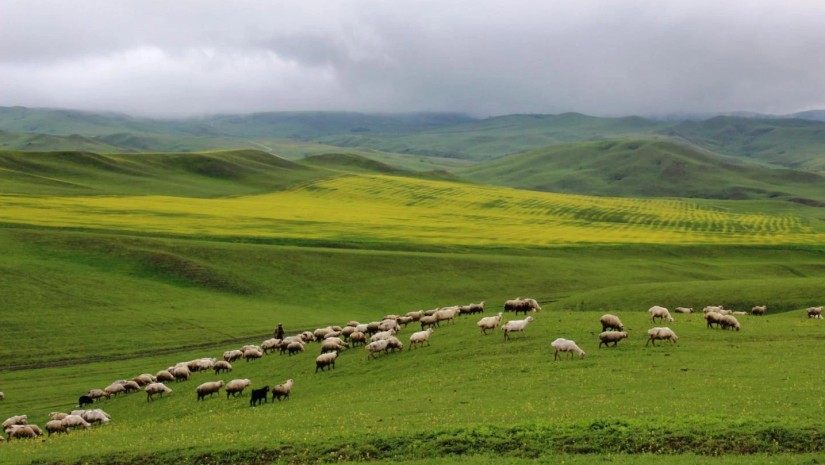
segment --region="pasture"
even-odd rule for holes
[[[801,463],[825,450],[822,387],[825,377],[818,365],[825,332],[821,320],[806,319],[804,307],[821,304],[825,289],[821,219],[809,210],[768,203],[614,199],[524,192],[501,188],[378,175],[338,173],[266,193],[215,198],[138,195],[35,197],[3,194],[0,269],[0,388],[7,397],[0,404],[0,418],[23,414],[42,427],[50,411],[70,411],[85,391],[198,357],[220,357],[225,350],[262,342],[281,321],[289,334],[331,324],[381,319],[382,315],[486,300],[486,317],[496,313],[505,299],[521,296],[537,298],[543,306],[525,332],[504,343],[501,331],[482,337],[473,315],[439,327],[431,337],[431,346],[368,359],[362,347],[343,351],[334,370],[314,373],[318,344],[295,356],[272,354],[254,362],[237,361],[231,374],[196,373],[190,381],[169,384],[175,395],[148,403],[143,392],[96,403],[114,417],[110,425],[38,440],[0,444],[1,463],[367,463],[594,463]],[[674,315],[678,344],[645,347],[648,322],[646,309],[655,303],[669,307],[720,304],[741,311],[762,303],[770,308],[765,317],[742,316],[740,333],[706,328],[701,314]],[[249,378],[254,388],[295,379],[291,399],[250,408],[248,391],[237,400],[218,395],[196,402],[195,387],[206,380]],[[598,348],[599,316],[604,312],[619,314],[631,335],[615,348]],[[587,353],[585,359],[554,361],[549,343],[558,336],[575,340]],[[413,324],[398,336],[407,346]]]

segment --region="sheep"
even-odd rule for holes
[[[153,396],[158,393],[162,399],[163,394],[172,394],[173,391],[162,383],[157,382],[155,383],[151,383],[145,386],[144,390],[147,394],[147,402],[154,400]]]
[[[27,415],[18,415],[10,417],[3,422],[1,426],[5,429],[13,425],[24,425],[28,424],[28,419]]]
[[[806,310],[808,318],[821,319],[822,319],[822,312],[823,306],[818,306],[820,307],[810,307]]]
[[[155,383],[158,383],[175,381],[175,378],[173,374],[168,370],[160,370],[156,375],[155,379],[156,379]]]
[[[287,349],[288,353],[290,356],[297,353],[304,352],[305,348],[304,344],[301,342],[296,340],[291,342],[287,345]]]
[[[69,414],[61,412],[50,412],[49,417],[50,420],[61,420],[67,416],[69,415]]]
[[[346,327],[356,327],[361,323],[359,322],[354,320],[350,320],[346,325]]]
[[[459,315],[460,309],[457,305],[452,307],[447,307],[439,309],[434,315],[436,319],[436,321],[440,324],[441,321],[449,321],[454,324],[455,317]]]
[[[242,395],[243,390],[247,387],[251,385],[251,381],[248,379],[234,379],[226,384],[225,391],[228,399],[230,395],[237,397],[238,395]]]
[[[381,322],[377,321],[375,321],[367,324],[367,329],[366,333],[371,335],[376,333],[380,331],[380,328]]]
[[[704,317],[707,323],[706,322],[707,327],[712,329],[715,323],[717,327],[721,327],[721,325],[724,315],[714,311],[712,311],[705,314]]]
[[[117,396],[117,394],[126,392],[126,389],[124,384],[120,384],[114,383],[104,388],[104,391],[110,396],[114,395]]]
[[[379,325],[379,331],[387,331],[391,330],[397,333],[400,329],[397,319],[384,319]]]
[[[691,307],[676,307],[675,309],[675,313],[686,314],[688,314],[693,313],[694,309]]]
[[[137,382],[133,381],[128,381],[123,385],[125,393],[132,393],[140,391],[140,386]]]
[[[743,316],[748,315],[749,313],[745,311],[734,311],[733,310],[732,315]]]
[[[481,302],[477,304],[473,303],[459,307],[460,315],[470,314],[483,313],[484,311],[485,302],[481,300]]]
[[[355,331],[357,332],[361,332],[367,334],[369,325],[366,323],[361,323],[363,324],[359,324],[355,327]]]
[[[528,323],[534,320],[530,315],[526,319],[522,320],[511,320],[506,323],[502,326],[505,340],[509,340],[509,332],[524,332],[525,329]]]
[[[316,368],[315,372],[317,373],[319,369],[323,371],[325,367],[330,367],[329,369],[335,369],[335,361],[338,355],[338,352],[330,352],[319,355],[316,359]]]
[[[224,381],[221,380],[208,382],[203,383],[196,388],[197,400],[203,400],[207,394],[211,397],[215,393],[219,392],[220,388],[224,386]]]
[[[322,341],[321,353],[332,352],[337,352],[339,353],[345,349],[349,348],[349,345],[342,340],[338,338],[329,338]]]
[[[175,382],[187,381],[191,377],[191,372],[186,364],[182,364],[177,366],[174,366],[170,373],[174,376]]]
[[[75,414],[69,414],[61,420],[63,427],[67,429],[80,427],[84,429],[87,429],[91,427],[91,424],[85,420],[82,416]]]
[[[669,322],[673,322],[674,320],[669,312],[666,308],[659,306],[652,306],[648,311],[651,317],[651,320],[655,322],[656,318],[663,319]]]
[[[410,345],[408,350],[411,350],[414,346],[422,344],[425,342],[430,346],[429,337],[434,331],[431,327],[426,330],[413,333],[410,337]]]
[[[561,360],[560,352],[564,352],[569,353],[571,358],[572,358],[574,352],[577,353],[580,359],[585,359],[585,353],[582,349],[578,347],[574,341],[562,338],[558,338],[551,342],[551,346],[555,349],[554,360]]]
[[[34,438],[42,434],[39,428],[35,429],[36,425],[14,425],[6,431],[10,440],[16,438]]]
[[[81,416],[84,420],[91,424],[97,424],[95,423],[106,424],[111,421],[111,416],[107,413],[101,409],[92,409],[90,410],[75,410],[71,412],[71,415],[77,415]]]
[[[281,343],[281,339],[275,338],[270,338],[262,342],[261,347],[264,353],[269,353],[278,349]]]
[[[308,331],[304,331],[297,336],[297,339],[304,343],[315,342],[316,338],[313,332]]]
[[[402,350],[403,352],[403,343],[397,338],[393,336],[391,336],[391,337],[387,339],[387,351],[391,350],[393,351],[398,350]]]
[[[368,359],[377,357],[377,353],[382,351],[386,353],[387,352],[388,342],[387,340],[380,340],[373,342],[369,343],[365,348],[368,353]]]
[[[94,401],[92,398],[86,395],[83,395],[78,398],[78,406],[82,408],[83,407],[87,405],[92,405]]]
[[[600,317],[600,322],[602,326],[602,331],[607,331],[608,329],[612,329],[618,331],[624,331],[624,327],[621,321],[617,316],[610,314],[606,314]]]
[[[760,306],[756,306],[752,307],[751,311],[751,315],[762,316],[767,312],[767,307],[764,305]]]
[[[67,431],[61,420],[50,420],[45,424],[45,428],[49,436],[53,433],[66,433]]]
[[[316,340],[321,339],[323,339],[325,335],[329,332],[333,331],[331,327],[329,326],[328,326],[324,328],[319,328],[314,331],[313,334]]]
[[[648,330],[649,338],[645,346],[652,342],[655,347],[655,340],[668,340],[675,344],[678,340],[678,336],[668,327],[655,327]]]
[[[104,398],[108,399],[109,397],[109,393],[103,390],[99,389],[92,389],[86,393],[87,396],[94,400],[98,400],[102,398]]]
[[[233,367],[232,366],[229,362],[223,361],[217,361],[214,366],[214,371],[216,375],[223,371],[223,372],[227,373],[232,371]]]
[[[250,399],[250,407],[254,407],[256,405],[260,405],[260,402],[267,403],[267,398],[269,391],[269,386],[267,385],[263,387],[258,389],[252,389]]]
[[[421,317],[419,321],[421,326],[421,331],[429,327],[438,326],[438,321],[437,316],[433,315],[426,315]]]
[[[374,342],[378,340],[387,339],[391,338],[395,333],[394,329],[390,329],[390,330],[378,332],[374,334],[370,337],[370,342]]]
[[[260,351],[262,351],[261,347],[257,345],[251,344],[247,344],[249,345],[245,345],[240,349],[242,353],[250,349],[254,349]]]
[[[737,319],[732,315],[723,315],[720,324],[722,329],[734,329],[738,332],[740,329],[740,325]]]
[[[157,382],[157,378],[147,373],[146,374],[142,374],[135,377],[132,380],[140,386],[144,386],[153,382]]]
[[[189,368],[191,372],[205,371],[213,369],[216,360],[213,358],[199,358],[191,361],[187,363],[187,367]]]
[[[431,309],[422,311],[422,317],[425,316],[431,316],[435,314],[439,309],[440,308],[434,308],[436,309]]]
[[[272,388],[271,392],[272,394],[272,400],[276,399],[280,402],[282,398],[290,399],[289,398],[294,382],[293,379],[288,379],[287,381]]]
[[[243,352],[240,350],[230,350],[225,352],[224,351],[223,357],[224,361],[228,362],[232,362],[236,360],[241,359],[243,356]]]
[[[504,312],[513,311],[517,316],[519,312],[523,312],[526,316],[529,311],[536,312],[541,310],[541,308],[536,300],[531,298],[521,299],[520,297],[515,299],[505,301],[504,306]]]
[[[365,345],[367,340],[366,335],[364,332],[356,331],[350,335],[350,343],[351,343],[353,347],[358,344]]]
[[[244,351],[244,359],[248,362],[251,360],[258,359],[262,357],[263,357],[263,351],[260,349],[252,348],[248,348],[248,349]]]
[[[484,335],[487,335],[486,330],[495,330],[500,324],[503,313],[499,312],[497,315],[489,317],[481,318],[477,323],[481,330]]]
[[[411,318],[413,322],[414,321],[416,322],[420,320],[424,315],[423,314],[423,310],[419,310],[419,311],[408,312],[405,316]]]
[[[0,391],[0,401],[3,401],[5,399],[5,395],[4,392]]]
[[[710,312],[715,312],[719,313],[720,311],[724,309],[724,307],[720,305],[716,306],[705,306],[703,309],[703,314],[706,314]]]
[[[341,336],[344,340],[348,340],[351,334],[355,332],[356,332],[356,330],[355,326],[347,326],[343,328],[341,332]]]
[[[412,317],[406,316],[400,316],[397,321],[399,325],[403,325],[406,328],[408,324],[414,321],[415,321]]]
[[[605,331],[599,334],[600,343],[598,344],[600,349],[603,343],[607,347],[609,343],[613,342],[613,347],[616,347],[620,340],[628,337],[627,331]]]

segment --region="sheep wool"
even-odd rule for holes
[[[481,318],[477,323],[481,330],[484,335],[487,335],[487,330],[495,330],[500,324],[503,313],[499,312],[497,315],[489,317]]]
[[[554,356],[554,360],[561,360],[560,353],[565,352],[570,354],[570,358],[572,358],[574,353],[578,354],[580,359],[585,359],[585,352],[580,348],[577,345],[574,341],[563,338],[557,338],[550,344],[555,350]]]

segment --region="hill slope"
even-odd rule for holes
[[[811,173],[781,169],[773,169],[762,165],[735,163],[693,148],[667,141],[643,140],[611,140],[558,145],[522,154],[516,154],[478,165],[456,170],[461,177],[479,182],[512,186],[524,189],[597,195],[636,197],[689,197],[727,199],[786,199],[810,205],[825,206],[825,177]]]

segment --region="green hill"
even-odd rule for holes
[[[4,193],[35,195],[85,195],[146,194],[197,197],[214,197],[269,192],[311,180],[333,175],[333,173],[283,159],[255,150],[237,150],[216,152],[186,153],[97,154],[86,152],[0,152],[0,175]]]
[[[557,145],[526,153],[512,155],[478,165],[456,170],[457,175],[477,182],[504,185],[525,189],[597,195],[635,197],[691,197],[721,199],[784,199],[817,206],[825,206],[825,178],[816,174],[784,169],[776,169],[752,163],[737,163],[736,159],[725,159],[707,152],[668,141],[644,140],[610,140]]]

